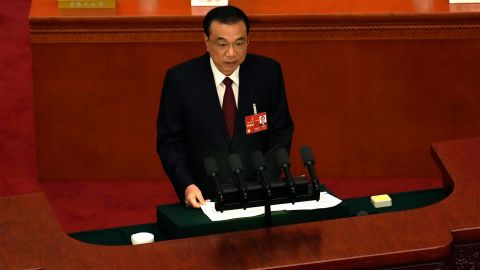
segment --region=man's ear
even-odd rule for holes
[[[205,34],[203,34],[204,38],[204,41],[206,46],[206,50],[209,51],[209,47],[210,45],[208,42],[208,36]]]

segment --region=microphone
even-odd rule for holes
[[[216,204],[220,210],[222,212],[223,212],[224,200],[223,196],[223,192],[220,186],[218,181],[219,171],[217,164],[214,158],[210,157],[209,157],[204,160],[204,166],[206,173],[210,179],[214,181],[216,188],[216,192],[217,200]]]
[[[313,167],[315,163],[312,150],[309,146],[303,146],[300,150],[302,158],[303,161],[305,166],[306,166],[310,176],[310,182],[311,182],[316,201],[320,200],[320,189],[319,182]]]
[[[244,209],[246,209],[248,201],[247,191],[246,190],[243,179],[243,172],[244,170],[239,155],[235,153],[232,153],[228,158],[229,165],[232,173],[235,177],[238,183],[241,197],[242,197],[242,205]]]
[[[251,157],[252,163],[257,173],[260,177],[263,186],[265,190],[266,196],[267,201],[270,201],[272,197],[271,188],[270,184],[266,179],[263,172],[265,171],[266,167],[266,162],[262,152],[258,151],[254,151]]]
[[[271,227],[272,223],[271,210],[271,206],[270,206],[272,198],[272,195],[270,183],[265,178],[263,173],[266,168],[266,162],[262,152],[258,151],[254,151],[251,156],[252,163],[254,167],[262,182],[262,186],[264,187],[265,193],[265,209],[264,222],[266,227]]]
[[[286,181],[288,189],[290,193],[290,198],[293,205],[295,202],[295,184],[290,170],[291,164],[288,155],[287,151],[283,148],[279,148],[275,153],[275,155],[276,161],[278,165],[283,171],[286,177]]]

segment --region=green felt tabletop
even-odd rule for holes
[[[157,223],[151,223],[149,224],[144,224],[122,227],[97,230],[80,232],[70,233],[69,236],[76,239],[87,243],[101,245],[130,245],[131,241],[130,239],[131,235],[140,232],[148,232],[154,234],[154,241],[161,241],[166,239],[165,237],[156,224]]]
[[[254,217],[212,222],[200,209],[185,208],[182,204],[172,204],[168,205],[158,205],[157,210],[157,223],[83,232],[71,233],[70,236],[81,241],[102,245],[131,245],[130,237],[133,233],[142,232],[149,232],[154,234],[156,241],[236,231],[260,228],[265,226],[263,215]],[[296,211],[284,211],[272,212],[272,226],[277,226],[339,218],[352,217],[361,214],[375,214],[413,209],[427,206],[442,200],[450,193],[446,189],[431,189],[419,191],[390,194],[392,201],[392,206],[383,208],[375,208],[370,201],[370,197],[365,197],[346,199],[336,207],[324,209]]]

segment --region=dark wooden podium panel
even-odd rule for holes
[[[294,174],[304,174],[297,149],[306,144],[313,147],[320,177],[434,177],[440,174],[428,154],[430,142],[469,137],[480,136],[480,78],[477,73],[480,68],[480,5],[449,5],[447,0],[342,0],[254,1],[238,0],[229,2],[242,8],[252,17],[250,51],[275,58],[282,64],[290,109],[295,123],[292,157]],[[201,19],[208,9],[188,7],[188,1],[152,1],[118,0],[118,9],[87,11],[57,10],[55,0],[33,0],[30,14],[39,179],[166,179],[155,151],[155,125],[164,74],[169,67],[204,53],[205,49],[202,40]]]
[[[450,196],[435,205],[413,210],[292,225],[159,242],[144,245],[111,247],[90,245],[72,239],[62,232],[51,211],[44,195],[40,193],[0,198],[0,210],[2,214],[0,221],[0,269],[26,269],[40,267],[47,269],[203,269],[249,269],[253,268],[288,269],[354,269],[443,260],[448,255],[452,243],[460,241],[480,241],[480,206],[478,202],[480,187],[480,138],[439,143],[434,145],[434,154],[443,170],[446,182],[454,188]]]
[[[463,242],[480,239],[480,217],[479,213],[480,207],[477,191],[480,187],[480,138],[466,139],[433,144],[433,155],[443,174],[445,180],[446,186],[450,185],[455,190],[452,194],[439,204],[432,206],[432,211],[439,211],[444,213],[445,217],[444,221],[451,231],[455,241],[459,241]]]

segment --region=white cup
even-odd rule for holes
[[[154,235],[150,233],[146,232],[139,232],[141,233],[136,233],[131,235],[131,241],[133,245],[143,244],[147,243],[151,243],[154,242]]]

